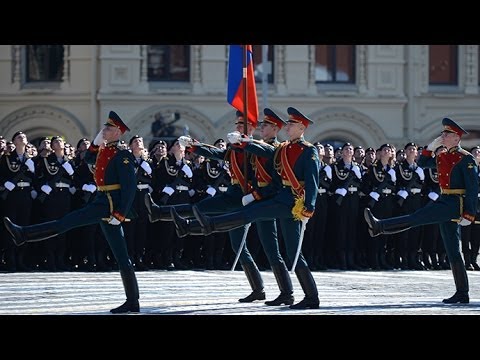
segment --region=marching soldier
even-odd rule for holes
[[[196,222],[180,218],[173,207],[172,212],[177,229],[181,233],[187,233],[191,230],[197,231],[199,224],[205,234],[231,230],[257,220],[279,219],[284,236],[288,259],[293,265],[296,260],[295,272],[305,295],[304,299],[298,303],[290,305],[291,309],[319,308],[318,293],[315,282],[307,263],[301,253],[301,238],[304,234],[306,221],[313,216],[318,186],[319,162],[317,149],[311,144],[305,141],[303,136],[305,129],[314,122],[294,108],[290,107],[286,110],[290,116],[285,129],[290,140],[276,147],[266,144],[247,140],[245,149],[260,156],[273,159],[276,172],[274,181],[281,181],[282,185],[279,191],[271,198],[260,201],[256,201],[236,212],[210,217],[203,214],[199,208],[193,207]],[[233,142],[241,142],[241,138],[232,138]]]
[[[96,164],[95,171],[95,181],[99,192],[94,201],[82,208],[69,213],[60,219],[29,226],[19,226],[13,223],[8,217],[3,218],[5,225],[17,246],[30,242],[42,241],[66,232],[73,228],[96,223],[100,224],[115,257],[119,267],[127,299],[125,303],[110,311],[114,313],[139,312],[139,291],[134,269],[128,255],[126,244],[121,225],[130,215],[130,208],[134,200],[136,189],[136,182],[134,168],[134,159],[131,152],[118,149],[120,136],[129,129],[115,112],[111,111],[103,129],[99,133],[90,147],[86,156],[86,161]]]
[[[238,209],[243,207],[243,196],[252,191],[253,170],[250,163],[251,155],[241,149],[234,150],[230,147],[226,149],[220,149],[210,145],[199,143],[190,138],[181,138],[189,147],[189,151],[203,155],[207,158],[228,161],[230,169],[231,183],[226,192],[206,199],[197,204],[202,211],[213,213],[221,213],[225,211]],[[239,249],[241,242],[247,231],[246,224],[237,228],[230,229],[229,233],[232,250],[236,252],[240,251],[239,262],[246,275],[252,289],[251,294],[238,300],[240,302],[252,302],[258,300],[265,300],[266,296],[264,290],[263,280],[257,266],[246,245]],[[146,203],[149,214],[150,221],[172,221],[171,207],[158,206],[152,202],[150,197],[146,197]],[[193,216],[191,203],[174,206],[175,211],[185,216]],[[243,132],[245,119],[242,112],[237,111],[235,127],[238,133]],[[247,137],[251,137],[255,130],[257,120],[247,119]],[[191,234],[205,235],[201,227],[197,225],[196,232],[192,230]],[[243,164],[247,160],[248,182],[243,173]],[[189,235],[185,232],[183,236]]]
[[[374,217],[369,208],[365,209],[365,218],[372,236],[404,231],[417,226],[434,223],[439,223],[442,237],[445,246],[455,282],[456,292],[452,297],[444,299],[443,303],[469,303],[469,292],[468,277],[460,251],[460,226],[467,226],[474,222],[477,210],[479,185],[478,180],[478,165],[475,159],[471,154],[460,147],[460,141],[463,134],[468,134],[465,130],[449,118],[442,119],[443,131],[422,153],[419,164],[425,168],[437,166],[439,175],[439,181],[441,189],[441,197],[436,201],[428,204],[412,214],[380,220]],[[433,158],[431,153],[441,144],[445,145],[448,151]]]

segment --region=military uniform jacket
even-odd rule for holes
[[[250,155],[240,148],[234,148],[229,144],[226,149],[220,149],[216,147],[204,144],[205,145],[193,146],[189,150],[196,154],[204,156],[206,158],[227,161],[229,165],[229,171],[231,178],[231,186],[227,189],[227,194],[234,196],[239,195],[239,190],[243,193],[248,193],[252,190],[251,180],[254,176],[250,161]],[[245,156],[247,163],[247,171],[248,185],[245,184],[244,170],[244,160]],[[247,188],[246,192],[243,190]]]
[[[228,163],[223,160],[210,159],[206,159],[201,165],[201,177],[203,181],[199,183],[198,188],[204,191],[209,187],[207,186],[211,186],[216,190],[222,192],[226,192],[231,183],[231,178],[228,171]]]
[[[184,165],[191,166],[189,161],[185,159],[180,160],[182,161],[178,165],[176,158],[172,155],[168,155],[159,162],[153,173],[153,187],[157,197],[164,197],[165,201],[161,201],[164,205],[168,200],[168,204],[174,204],[187,203],[191,200],[188,192],[191,188],[192,184],[192,179],[190,178],[181,170]],[[171,187],[175,192],[170,196],[162,192],[162,191],[165,186]]]
[[[356,162],[352,162],[349,166],[346,166],[344,161],[345,160],[341,159],[332,165],[332,177],[331,186],[332,192],[337,189],[342,188],[348,190],[347,194],[350,193],[354,193],[358,191],[360,187],[362,178],[361,171],[359,166]]]
[[[384,197],[395,194],[396,184],[396,174],[395,170],[388,165],[387,165],[385,169],[380,161],[376,161],[370,166],[369,166],[363,178],[362,187],[362,192],[367,195],[371,192],[376,192],[381,196],[379,197]]]
[[[0,186],[3,190],[5,182],[8,181],[15,185],[14,192],[17,188],[24,187],[33,186],[32,182],[34,181],[35,167],[34,162],[28,157],[27,153],[23,153],[23,159],[21,160],[15,151],[8,155],[3,155],[0,159]],[[8,191],[7,189],[2,191]]]
[[[448,150],[448,152],[442,153],[433,158],[431,151],[424,149],[419,159],[418,164],[424,168],[437,167],[439,182],[442,194],[446,194],[455,190],[464,192],[463,211],[461,216],[470,221],[474,221],[477,210],[479,182],[478,179],[478,165],[474,157],[468,152],[459,146],[455,146]]]
[[[312,144],[301,138],[292,142],[288,141],[283,142],[277,147],[265,143],[255,142],[248,142],[245,148],[247,151],[259,156],[273,158],[275,172],[275,176],[280,178],[275,180],[281,182],[282,186],[274,199],[290,207],[293,207],[298,194],[294,192],[287,174],[289,168],[292,169],[295,176],[302,186],[303,192],[305,210],[311,211],[315,211],[315,205],[318,189],[319,167],[319,160],[317,148]]]
[[[274,165],[273,158],[264,157],[253,154],[250,161],[251,162],[255,180],[252,185],[256,191],[258,198],[265,199],[272,197],[278,193],[282,186],[279,176],[273,176],[274,171]],[[265,141],[260,141],[260,143],[265,143],[277,148],[280,144],[276,137]],[[252,141],[256,143],[256,140]]]
[[[400,190],[406,190],[410,195],[421,194],[424,184],[425,176],[423,169],[415,163],[411,164],[414,166],[412,166],[405,160],[397,164],[396,169],[396,188],[397,192]]]
[[[64,190],[68,190],[69,187],[73,186],[73,173],[69,174],[63,165],[65,163],[69,163],[73,171],[74,164],[68,160],[66,155],[63,156],[63,161],[61,164],[58,160],[54,152],[37,162],[37,173],[36,190],[40,193],[42,185],[47,185],[51,187],[53,191]]]
[[[95,164],[95,172],[94,176],[95,182],[100,190],[103,186],[114,185],[120,185],[120,190],[104,191],[100,191],[93,202],[106,202],[110,204],[110,210],[112,215],[120,221],[124,221],[125,217],[132,217],[131,207],[136,193],[136,180],[134,166],[134,158],[130,151],[118,149],[118,140],[107,144],[105,148],[100,151],[99,147],[91,144],[85,156],[85,161],[90,164]]]

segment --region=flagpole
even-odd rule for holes
[[[247,45],[243,45],[242,57],[243,63],[243,92],[244,106],[243,110],[244,120],[244,129],[243,131],[245,135],[247,135],[248,129],[247,125],[248,119],[248,111],[247,76],[247,58],[248,54],[247,49]],[[244,152],[243,166],[245,182],[244,194],[246,194],[248,190],[248,167],[247,154],[248,153]]]

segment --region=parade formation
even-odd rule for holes
[[[292,309],[317,309],[322,300],[311,272],[331,269],[368,271],[377,270],[452,270],[457,292],[444,303],[469,303],[468,270],[480,270],[477,260],[480,240],[478,214],[480,145],[467,151],[460,147],[460,138],[467,132],[450,118],[442,119],[442,135],[423,148],[410,141],[398,152],[392,144],[382,144],[376,149],[345,142],[335,158],[331,144],[308,143],[303,134],[314,122],[293,107],[288,107],[288,119],[281,119],[272,109],[266,108],[259,126],[261,140],[253,139],[258,124],[237,111],[233,131],[211,146],[184,135],[169,143],[155,140],[147,150],[140,135],[132,135],[125,149],[119,138],[129,130],[119,115],[111,111],[103,128],[93,141],[82,137],[73,148],[62,137],[42,138],[38,148],[28,142],[27,134],[19,130],[13,135],[10,148],[1,137],[0,180],[0,207],[4,222],[2,232],[2,270],[6,272],[55,271],[120,271],[127,301],[111,313],[140,312],[140,293],[134,271],[202,269],[229,270],[237,259],[253,291],[239,302],[265,301],[266,297],[261,271],[272,269],[281,294],[264,303],[268,306],[288,305]],[[289,271],[294,271],[304,293],[303,300],[296,303]],[[282,129],[289,139],[279,143],[277,135]],[[225,232],[229,233],[230,247],[226,246]],[[248,132],[242,132],[246,120]]]
[[[179,271],[193,269],[234,271],[242,269],[251,291],[237,300],[242,303],[262,302],[269,307],[287,306],[291,310],[319,309],[322,305],[322,294],[312,273],[331,269],[343,271],[452,270],[456,292],[442,301],[446,304],[470,303],[468,272],[480,270],[477,260],[480,246],[480,170],[480,144],[468,149],[462,148],[461,140],[468,132],[452,118],[445,117],[428,146],[410,141],[398,149],[392,143],[360,144],[349,142],[308,141],[312,128],[323,120],[286,104],[271,109],[264,104],[263,115],[259,114],[251,45],[229,45],[227,101],[235,115],[224,121],[232,130],[210,144],[191,137],[186,124],[180,137],[173,123],[180,119],[180,113],[172,112],[172,121],[165,123],[160,113],[152,124],[152,136],[129,133],[134,121],[110,109],[96,138],[66,139],[56,133],[29,141],[27,129],[11,129],[12,139],[0,138],[0,272],[120,272],[126,299],[124,303],[110,310],[112,314],[141,313],[142,283],[138,284],[136,271]],[[275,295],[267,294],[263,273],[272,270],[279,292]],[[293,281],[299,281],[303,296],[294,293]]]

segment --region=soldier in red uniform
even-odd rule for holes
[[[130,209],[134,200],[137,188],[134,165],[135,160],[131,152],[119,149],[119,142],[121,135],[129,129],[115,112],[111,111],[103,128],[96,137],[85,156],[85,161],[89,163],[95,163],[95,171],[94,178],[98,189],[98,193],[94,201],[82,208],[69,213],[60,219],[28,226],[19,226],[11,222],[8,216],[4,218],[5,226],[13,238],[14,243],[19,246],[27,242],[42,241],[66,232],[71,229],[82,226],[99,223],[111,248],[119,267],[127,299],[124,304],[109,311],[116,313],[139,312],[139,295],[138,286],[133,266],[129,258],[123,230],[121,224],[130,216]]]
[[[474,222],[477,210],[478,194],[478,167],[475,158],[468,152],[460,147],[459,143],[462,135],[468,133],[450,118],[444,118],[442,122],[444,128],[440,136],[438,137],[424,149],[417,165],[425,168],[437,166],[441,195],[437,200],[416,211],[412,214],[380,220],[375,218],[368,207],[364,213],[371,237],[383,234],[391,234],[407,230],[411,228],[427,224],[439,223],[441,234],[450,263],[456,287],[456,293],[451,297],[443,300],[444,303],[469,303],[469,288],[466,270],[460,251],[460,226],[467,226]],[[433,159],[432,154],[441,144],[445,145],[449,151],[440,154]]]

